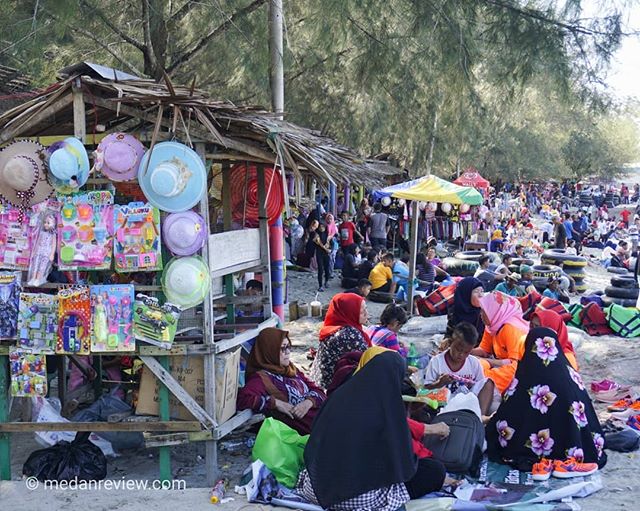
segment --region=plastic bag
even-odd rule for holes
[[[252,453],[253,460],[261,460],[275,476],[278,482],[287,487],[292,488],[296,485],[299,473],[303,466],[303,453],[310,435],[302,436],[285,424],[273,418],[267,418],[259,430]]]
[[[51,447],[35,451],[31,454],[23,466],[23,475],[29,477],[34,476],[40,481],[70,481],[75,480],[80,481],[101,480],[105,478],[107,472],[105,456],[100,449],[89,441],[90,432],[79,432],[71,443],[63,441]]]

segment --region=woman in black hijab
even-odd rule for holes
[[[412,498],[417,498],[441,488],[445,477],[444,465],[427,457],[418,461],[414,453],[404,405],[401,396],[401,387],[406,368],[403,359],[399,354],[389,351],[377,355],[350,379],[336,390],[317,415],[304,455],[306,469],[301,474],[298,487],[302,495],[310,501],[330,510],[364,510],[395,511]]]
[[[480,305],[479,300],[482,296],[484,292],[483,284],[479,279],[472,277],[466,277],[457,283],[455,292],[453,308],[449,313],[447,329],[447,337],[451,335],[455,326],[462,322],[467,322],[473,325],[479,333],[479,339],[482,339],[484,331],[484,324],[480,316]]]

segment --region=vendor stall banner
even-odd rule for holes
[[[133,285],[99,285],[90,287],[92,327],[91,340],[91,352],[127,352],[135,350],[135,340],[132,329],[133,325],[133,312],[134,290]]]

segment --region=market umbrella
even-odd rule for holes
[[[375,199],[379,199],[386,196],[408,200],[457,204],[481,205],[483,201],[483,196],[472,187],[461,186],[432,175],[423,177],[410,181],[390,186],[373,193]]]
[[[373,193],[376,200],[386,196],[413,201],[411,243],[410,269],[409,282],[413,282],[415,275],[415,268],[417,247],[418,201],[457,204],[482,205],[484,197],[474,188],[457,185],[435,176],[429,175],[418,179],[390,186]],[[407,289],[409,312],[413,314],[413,286],[409,285]]]
[[[481,176],[476,169],[471,167],[466,170],[457,179],[453,181],[456,184],[463,186],[468,186],[476,188],[486,189],[490,186],[490,182]]]

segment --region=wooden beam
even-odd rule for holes
[[[262,266],[262,272],[263,296],[270,299],[264,303],[263,310],[263,317],[271,318],[272,313],[272,304],[271,295],[272,283],[271,272],[270,249],[269,240],[270,242],[270,227],[266,209],[268,192],[266,187],[265,176],[265,166],[262,164],[257,164],[258,205],[259,230],[260,240],[260,254]],[[281,186],[281,183],[272,183],[271,186]],[[275,179],[275,173],[272,173],[272,179]]]
[[[69,93],[63,96],[54,103],[47,107],[31,117],[23,123],[0,132],[0,144],[3,144],[28,131],[36,125],[54,115],[70,105],[73,101],[72,94]]]
[[[215,419],[208,414],[182,387],[173,377],[170,372],[163,367],[154,357],[144,356],[139,357],[144,363],[154,374],[169,390],[189,411],[207,430],[217,426]]]
[[[227,303],[232,303],[236,305],[243,305],[261,303],[266,303],[268,300],[268,298],[260,295],[253,296],[244,296],[222,297],[215,300],[216,302]]]
[[[81,81],[79,77],[74,79],[72,86],[73,112],[74,136],[83,142],[83,145],[86,141],[86,113]]]
[[[189,432],[183,432],[164,434],[157,434],[145,433],[144,438],[145,447],[148,448],[172,446],[181,445],[197,441],[214,441],[214,430],[207,430],[209,431]]]
[[[124,431],[133,432],[156,431],[160,432],[201,431],[203,426],[197,421],[152,421],[148,422],[121,422],[117,423],[101,422],[14,422],[0,423],[0,432],[5,433],[19,433],[49,431],[74,431],[97,432],[107,432]]]

